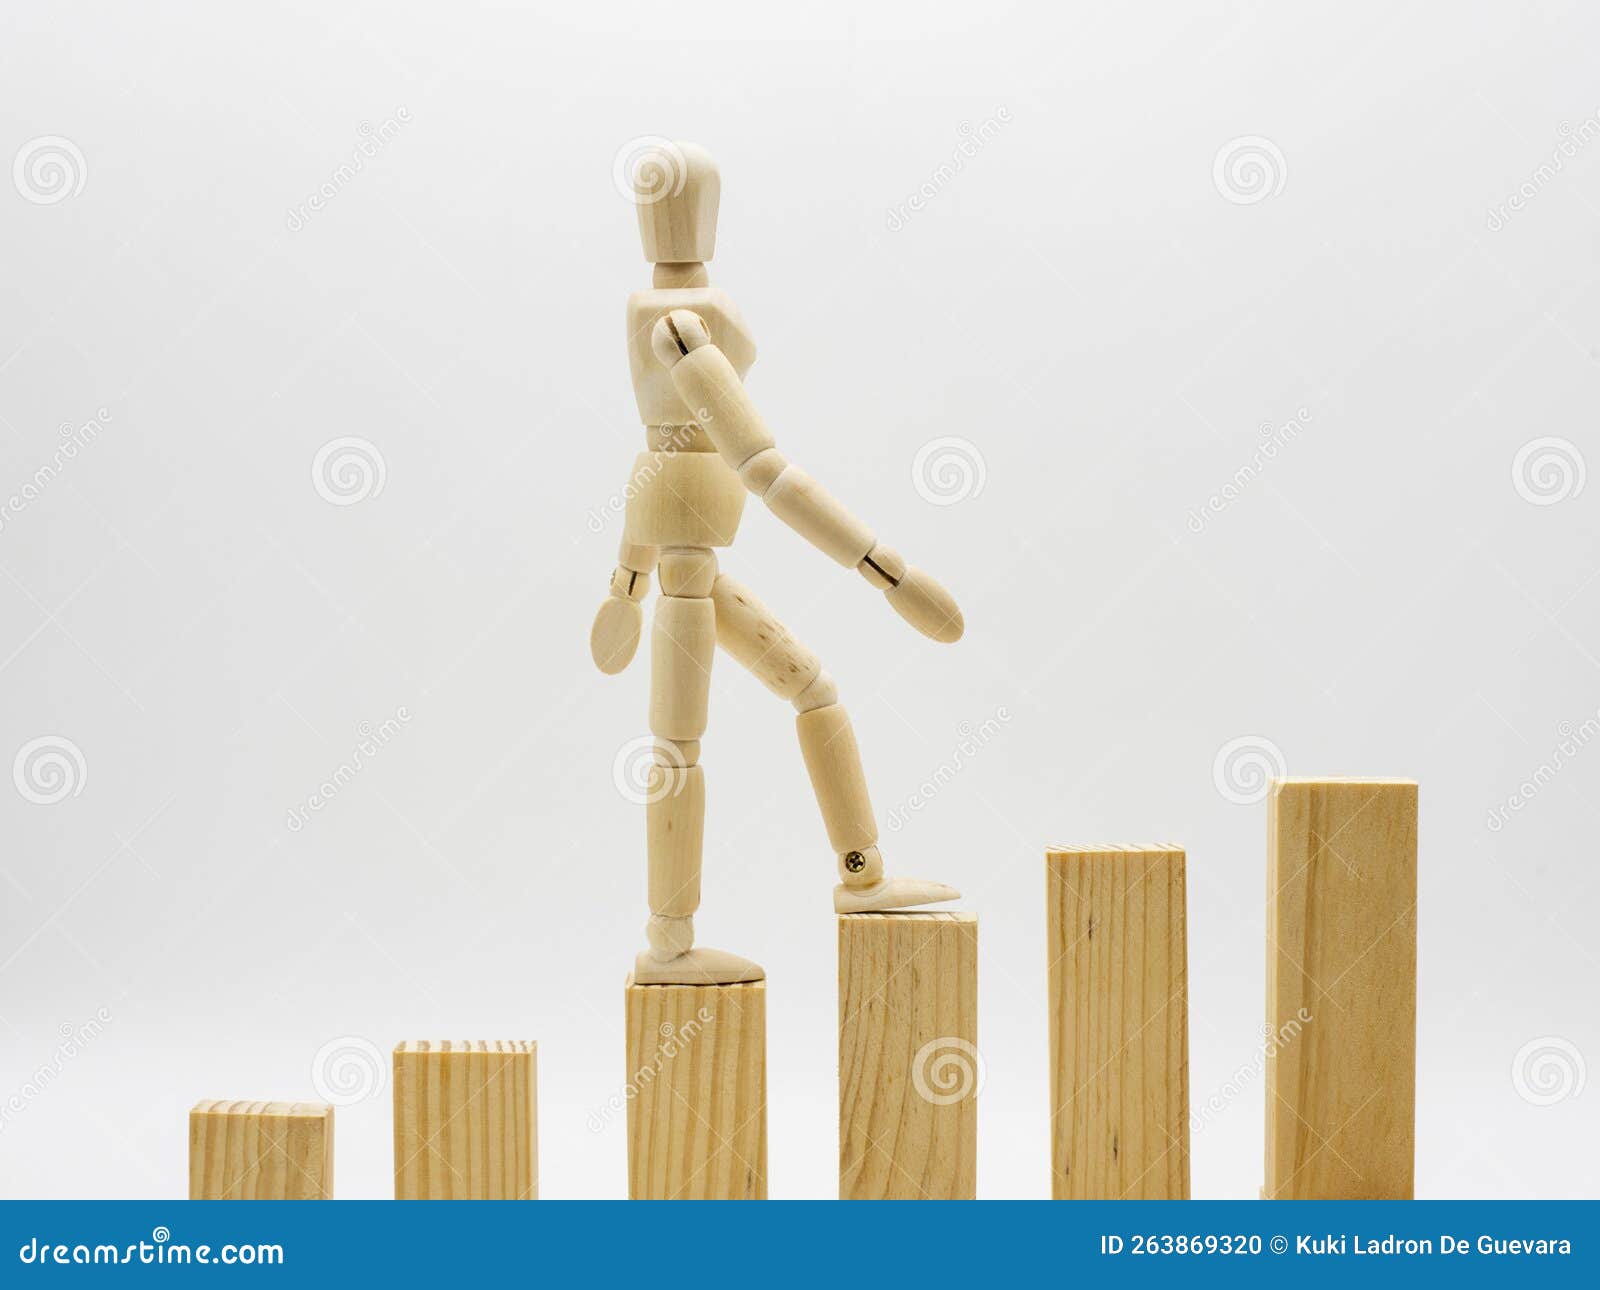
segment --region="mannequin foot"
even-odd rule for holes
[[[658,957],[655,951],[646,950],[637,956],[633,978],[634,984],[677,984],[698,985],[727,984],[765,980],[764,971],[759,965],[731,953],[709,948],[695,948],[671,957]]]
[[[960,898],[960,891],[943,883],[911,878],[884,878],[873,884],[862,886],[840,884],[834,888],[834,905],[837,913],[888,911]]]

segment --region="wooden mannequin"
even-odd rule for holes
[[[654,266],[652,289],[632,294],[627,305],[628,358],[648,449],[636,462],[618,565],[591,632],[592,657],[603,672],[621,672],[637,650],[650,574],[658,569],[662,594],[653,619],[650,728],[657,741],[647,806],[649,949],[637,956],[635,983],[717,984],[763,979],[760,966],[724,951],[693,947],[692,916],[699,904],[705,789],[698,749],[705,729],[713,648],[719,644],[777,695],[794,703],[802,753],[839,866],[834,908],[841,913],[888,910],[957,898],[957,890],[936,882],[886,877],[856,740],[834,684],[814,654],[795,639],[755,596],[718,570],[714,549],[732,545],[748,489],[788,525],[838,563],[858,570],[919,632],[950,643],[963,634],[961,612],[941,584],[903,561],[815,480],[783,457],[741,382],[756,355],[752,338],[727,293],[711,287],[705,265],[714,252],[720,181],[713,159],[695,144],[662,144],[634,170],[635,196],[645,256]]]

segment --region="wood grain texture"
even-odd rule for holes
[[[1055,1199],[1188,1199],[1190,1194],[1190,1114],[1188,1085],[1185,854],[1180,847],[1161,845],[1060,847],[1047,851],[1047,885],[1051,1078],[1052,1193]]]
[[[839,916],[840,1199],[973,1199],[976,1192],[976,1099],[982,1079],[982,1060],[977,1048],[977,918],[968,912],[846,914]]]
[[[1409,780],[1275,780],[1269,799],[1269,819],[1265,1197],[1273,1199],[1400,1199],[1413,1197],[1416,1009],[1417,785]]]
[[[189,1114],[189,1197],[193,1200],[303,1200],[332,1199],[333,1182],[333,1106],[317,1103],[262,1102],[212,1100],[199,1102]]]
[[[538,1199],[537,1154],[537,1045],[526,1041],[407,1041],[396,1046],[393,1053],[394,1157],[396,1199]]]
[[[725,985],[636,985],[630,980],[626,987],[627,1112],[629,1152],[629,1194],[631,1199],[765,1199],[767,1195],[766,983],[759,981]]]

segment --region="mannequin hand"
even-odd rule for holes
[[[597,611],[590,635],[591,654],[597,667],[605,674],[617,674],[624,670],[634,657],[640,638],[643,615],[641,606],[637,601],[610,594]]]
[[[954,597],[935,579],[919,569],[907,567],[897,584],[886,589],[884,594],[895,611],[920,632],[936,641],[951,643],[960,639],[964,630],[964,620]]]

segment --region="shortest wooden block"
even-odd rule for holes
[[[332,1198],[333,1152],[333,1106],[317,1103],[262,1102],[209,1100],[199,1102],[190,1112],[190,1200],[311,1200]]]
[[[627,1079],[622,1095],[627,1101],[630,1199],[766,1199],[767,1193],[766,1034],[766,982],[717,985],[636,985],[630,978],[625,988]]]
[[[395,1195],[397,1199],[537,1199],[536,1044],[528,1041],[406,1042],[397,1045],[393,1052],[394,1152]]]

